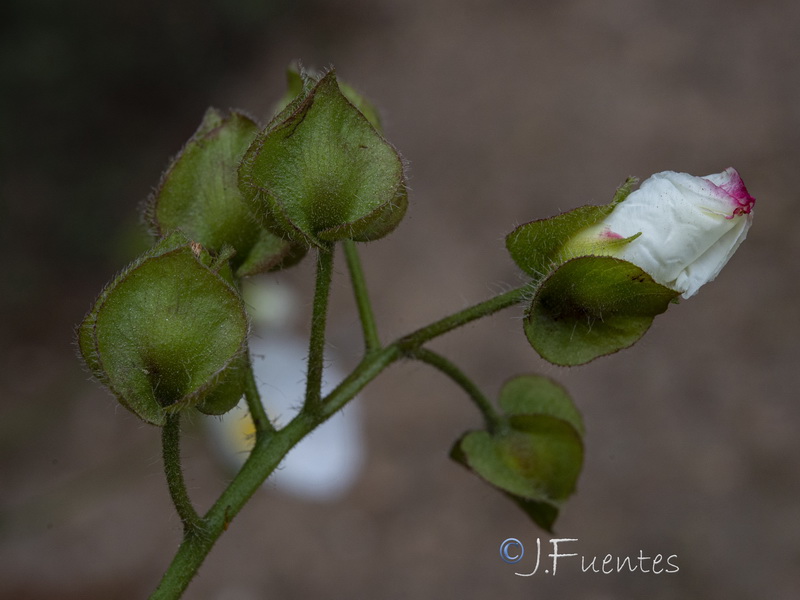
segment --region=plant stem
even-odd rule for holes
[[[301,413],[285,427],[268,438],[257,438],[253,451],[234,479],[211,508],[202,520],[202,530],[187,531],[173,560],[157,588],[150,598],[154,600],[173,600],[179,598],[185,590],[219,537],[228,527],[231,521],[293,446],[315,427],[317,423]]]
[[[452,362],[440,354],[425,348],[418,348],[409,356],[434,367],[449,377],[464,390],[482,414],[489,430],[494,432],[501,424],[501,418],[490,401],[470,378]]]
[[[373,312],[368,293],[361,263],[355,243],[351,240],[344,240],[343,246],[347,263],[351,278],[353,290],[362,326],[366,355],[381,347]]]
[[[320,252],[312,325],[312,337],[308,377],[318,377],[315,384],[316,398],[311,394],[312,402],[318,405],[312,412],[305,409],[283,428],[268,436],[259,436],[248,459],[220,497],[202,519],[197,518],[198,526],[187,530],[177,553],[150,600],[173,600],[180,597],[219,537],[250,498],[280,463],[289,450],[316,427],[337,412],[382,371],[397,360],[406,357],[424,360],[434,353],[423,351],[420,359],[420,350],[423,344],[462,325],[520,302],[528,293],[528,287],[524,286],[465,309],[420,329],[366,355],[351,373],[323,399],[319,398],[322,367],[323,335],[333,259],[332,252]],[[443,370],[467,389],[451,369],[445,366]],[[180,472],[177,453],[173,465]],[[318,362],[318,372],[311,367]],[[430,363],[442,361],[433,358]],[[470,393],[474,401],[477,395]],[[173,494],[173,482],[169,487]]]
[[[259,438],[276,431],[266,412],[259,393],[252,366],[252,358],[248,351],[247,372],[245,376],[245,397],[252,420],[256,430],[256,437]]]
[[[487,316],[518,303],[525,299],[529,293],[529,286],[525,285],[494,297],[485,301],[467,308],[417,330],[397,340],[395,344],[405,351],[410,352],[431,340],[477,319]]]
[[[339,410],[382,371],[391,364],[404,356],[403,352],[395,343],[364,357],[352,372],[331,392],[324,398],[321,415],[323,420],[329,418]]]
[[[303,410],[316,412],[319,406],[321,398],[321,387],[324,364],[325,333],[327,314],[328,300],[332,276],[334,253],[334,245],[318,250],[317,257],[317,270],[315,290],[312,313],[305,401]]]
[[[344,381],[323,400],[322,418],[326,419],[344,406],[354,396],[344,396],[338,392],[352,384],[359,384],[354,395],[391,363],[402,357],[415,358],[415,355],[424,344],[459,327],[482,317],[487,316],[518,303],[525,299],[529,293],[529,285],[524,285],[453,314],[398,339],[373,354],[367,354]]]
[[[184,526],[184,532],[189,532],[199,529],[201,519],[195,510],[187,491],[181,466],[180,449],[180,413],[171,413],[166,416],[166,421],[162,429],[162,446],[164,466],[169,492],[177,512]]]

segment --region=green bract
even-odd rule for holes
[[[622,239],[612,238],[598,242],[596,238],[584,240],[581,234],[607,217],[630,193],[636,179],[629,178],[617,192],[612,202],[605,206],[584,206],[551,218],[535,221],[521,225],[507,236],[506,244],[510,254],[519,267],[534,279],[534,294],[525,316],[524,326],[526,335],[533,348],[545,359],[555,364],[566,366],[578,365],[631,346],[646,332],[655,316],[664,312],[678,294],[674,291],[653,281],[652,277],[631,263],[608,256],[593,256],[594,252],[605,255],[637,238],[638,234]]]
[[[451,457],[509,496],[540,526],[551,532],[561,504],[573,493],[583,463],[583,424],[580,415],[566,392],[561,387],[544,377],[529,375],[515,378],[505,384],[500,393],[500,404],[506,414],[502,426],[495,432],[475,431],[465,434],[453,447]]]
[[[239,186],[254,215],[269,229],[278,235],[306,245],[322,247],[339,240],[370,241],[384,236],[397,226],[407,208],[407,194],[402,160],[396,151],[357,108],[343,95],[332,70],[287,106],[254,141],[245,154],[239,172]]]
[[[225,116],[214,109],[209,109],[197,131],[174,160],[163,176],[160,185],[148,203],[147,217],[154,230],[160,235],[166,231],[179,229],[192,239],[215,252],[221,252],[226,245],[236,250],[231,262],[236,275],[240,277],[289,266],[301,260],[306,248],[289,243],[261,227],[249,214],[237,186],[237,170],[243,154],[260,130],[254,121],[237,111]]]
[[[81,353],[92,373],[116,395],[120,403],[147,422],[158,425],[164,424],[167,413],[194,406],[206,413],[220,414],[232,408],[242,395],[244,369],[248,322],[243,303],[236,291],[217,271],[224,266],[224,259],[214,262],[207,252],[177,232],[166,237],[149,252],[120,273],[103,291],[92,309],[79,327],[78,338]]]

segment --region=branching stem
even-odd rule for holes
[[[216,541],[250,498],[280,463],[284,457],[301,439],[343,407],[387,367],[401,358],[413,358],[431,364],[449,376],[469,394],[491,426],[499,419],[490,403],[470,380],[453,363],[433,352],[422,348],[425,343],[472,321],[492,314],[522,301],[528,293],[527,286],[520,287],[458,312],[417,330],[384,347],[380,347],[369,301],[354,248],[346,249],[355,293],[364,332],[366,351],[364,358],[346,378],[323,399],[321,393],[325,325],[333,262],[333,247],[326,251],[319,251],[310,344],[306,401],[303,410],[283,428],[276,431],[269,425],[271,435],[258,435],[253,450],[240,471],[204,517],[198,517],[189,501],[180,471],[177,416],[164,427],[165,460],[170,492],[183,522],[188,523],[185,536],[172,562],[151,599],[162,600],[179,598],[194,576]],[[248,400],[254,420],[261,419],[259,409],[255,407],[256,395],[249,393]],[[254,388],[252,377],[249,386]]]

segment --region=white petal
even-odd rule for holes
[[[676,281],[676,289],[683,289],[682,297],[688,298],[694,295],[703,284],[713,281],[744,240],[752,223],[752,212],[745,217],[737,220],[736,225],[701,256],[684,270]]]
[[[663,172],[648,179],[612,212],[602,224],[623,237],[628,237],[641,232],[641,236],[625,246],[616,256],[635,264],[651,275],[657,282],[681,292],[687,297],[695,293],[697,289],[716,275],[743,238],[739,235],[744,228],[745,216],[728,217],[731,213],[730,203],[713,182],[683,173]],[[697,262],[695,268],[688,270]]]

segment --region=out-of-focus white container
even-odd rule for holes
[[[259,282],[250,285],[244,294],[255,325],[249,341],[255,377],[266,412],[277,428],[283,427],[297,413],[302,404],[305,393],[306,360],[309,342],[289,332],[289,327],[295,301],[294,296],[285,286]],[[278,469],[264,483],[304,499],[316,501],[333,501],[344,495],[357,480],[364,461],[364,443],[359,402],[356,398],[291,450]],[[207,419],[213,438],[221,456],[231,468],[238,469],[247,457],[254,440],[254,428],[243,398],[236,407],[221,418]],[[335,353],[326,351],[322,391],[323,395],[332,390],[345,376],[338,368]]]

